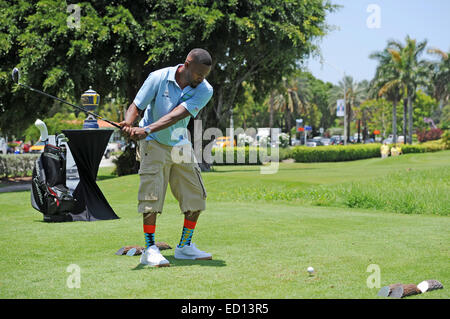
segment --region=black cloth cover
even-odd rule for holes
[[[63,130],[64,135],[68,138],[68,143],[73,157],[78,169],[80,180],[76,188],[73,193],[73,197],[76,199],[79,206],[76,210],[82,212],[75,214],[71,214],[74,221],[88,221],[117,219],[119,218],[110,206],[100,189],[96,183],[96,179],[100,163],[113,130],[105,129],[86,129],[82,130]]]

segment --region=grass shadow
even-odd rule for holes
[[[0,193],[13,193],[26,192],[30,192],[31,190],[31,188],[11,188],[7,186],[0,188]]]
[[[185,260],[176,259],[172,256],[165,256],[165,257],[170,263],[170,267],[176,267],[195,266],[216,267],[225,267],[227,263],[223,260]],[[132,268],[133,272],[135,270],[140,270],[148,268],[153,268],[155,267],[150,267],[142,264],[138,264],[136,267]]]
[[[120,176],[114,175],[98,175],[96,179],[96,181],[101,181],[111,179],[117,178]]]
[[[206,172],[202,172],[202,174],[207,173],[205,174],[212,173],[226,173],[245,172],[255,172],[260,171],[260,168],[265,166],[258,166],[258,168],[254,169],[235,169],[216,171]],[[293,171],[312,170],[317,170],[321,168],[312,168],[314,167],[308,168],[304,167],[298,168],[287,168],[284,167],[280,168],[280,171]]]

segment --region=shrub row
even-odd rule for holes
[[[41,154],[19,154],[21,155],[13,154],[0,155],[0,178],[7,177],[20,177],[31,176],[35,161]]]
[[[294,158],[296,162],[331,162],[357,160],[371,158],[380,156],[380,150],[381,144],[373,143],[375,144],[361,144],[342,146],[343,145],[312,147],[298,146],[291,148],[290,157]],[[442,141],[430,141],[425,143],[409,145],[410,144],[399,144],[403,154],[414,153],[436,152],[437,151],[448,149]]]
[[[431,141],[420,144],[407,145],[400,145],[402,150],[402,154],[413,153],[434,152],[447,149],[446,145],[441,141]]]
[[[371,158],[380,156],[380,144],[364,144],[362,145],[349,145],[345,146],[341,145],[335,145],[315,147],[297,146],[292,148],[292,158],[297,162],[328,162],[347,161]]]
[[[370,144],[337,145],[313,147],[299,146],[278,149],[278,162],[292,157],[297,162],[329,162],[348,161],[378,157],[380,157],[380,150],[381,144],[375,143]],[[212,156],[213,165],[253,165],[251,164],[259,165],[263,162],[267,162],[272,160],[271,154],[274,150],[269,148],[247,147],[235,147],[233,150],[229,149],[225,149],[219,152],[218,150],[212,150],[211,156]],[[414,153],[434,152],[447,149],[446,145],[440,140],[438,141],[431,141],[421,144],[407,145],[399,144],[403,154]],[[276,162],[276,156],[272,159]],[[275,156],[274,152],[272,156]]]
[[[243,147],[239,147],[220,149],[211,149],[211,159],[205,158],[203,159],[208,162],[214,165],[260,165],[264,162],[270,161],[270,158],[267,158],[268,154],[270,155],[270,148],[263,148],[248,146]],[[269,153],[267,152],[269,149]]]

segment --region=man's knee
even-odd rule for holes
[[[201,213],[201,211],[199,210],[195,211],[188,211],[184,212],[186,218],[189,219],[197,219]]]

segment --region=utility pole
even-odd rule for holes
[[[328,62],[324,60],[321,60],[325,63],[331,66],[332,67],[342,75],[343,75],[344,96],[343,101],[344,99],[344,145],[347,145],[347,139],[348,139],[347,135],[348,119],[347,114],[346,95],[346,82],[345,80],[346,76],[345,71],[340,70],[339,68]]]
[[[347,138],[348,140],[347,133],[347,128],[348,122],[347,112],[346,97],[346,85],[345,74],[345,70],[343,73],[344,95],[344,145],[347,145]]]

